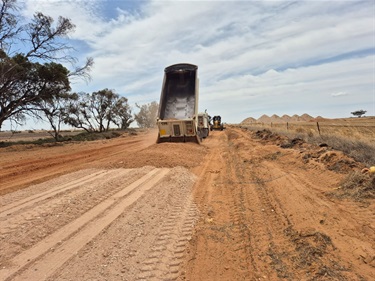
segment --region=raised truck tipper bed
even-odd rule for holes
[[[164,142],[193,142],[200,143],[200,137],[197,128],[198,97],[199,95],[199,80],[197,74],[198,67],[192,64],[182,63],[166,67],[164,71],[164,77],[160,99],[157,123],[159,131],[157,141],[157,143]]]

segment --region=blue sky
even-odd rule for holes
[[[60,15],[71,19],[76,25],[76,30],[70,37],[77,51],[73,55],[84,61],[85,57],[92,56],[95,62],[90,83],[77,81],[72,85],[74,91],[92,92],[107,88],[113,89],[119,94],[128,98],[131,105],[159,101],[164,68],[169,65],[182,62],[197,64],[200,81],[199,112],[207,109],[211,115],[221,115],[225,123],[238,123],[248,117],[258,118],[264,114],[290,115],[307,113],[315,117],[320,116],[329,118],[350,117],[352,111],[362,109],[367,110],[367,115],[375,115],[375,1],[369,1],[176,1],[77,0],[24,0],[23,14],[27,18],[38,10],[55,18]]]

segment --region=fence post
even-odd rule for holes
[[[317,127],[319,135],[321,135],[320,126],[319,128],[319,123],[317,121]]]
[[[287,131],[289,129],[289,125],[288,122],[286,123]]]

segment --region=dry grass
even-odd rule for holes
[[[370,119],[358,118],[347,120],[336,121],[336,123],[325,122],[324,126],[319,125],[320,135],[318,130],[314,131],[311,123],[301,122],[298,124],[288,124],[288,130],[285,124],[254,124],[243,126],[249,130],[257,132],[256,135],[263,139],[272,138],[276,143],[278,140],[277,134],[285,137],[289,140],[279,146],[286,148],[295,146],[294,142],[303,141],[314,145],[330,147],[335,150],[341,151],[355,161],[363,164],[368,167],[375,166],[375,118]],[[350,198],[357,201],[362,201],[368,199],[375,199],[375,175],[363,174],[357,170],[350,169],[351,171],[344,170],[347,175],[339,185],[340,187],[326,195],[338,198]],[[327,168],[331,170],[340,170],[340,164],[351,168],[353,163],[346,163],[347,160],[342,159],[336,163],[331,159],[322,158],[321,160],[327,160]]]
[[[270,265],[275,269],[279,278],[287,280],[296,280],[293,275],[294,270],[302,271],[305,276],[304,280],[347,280],[342,272],[347,271],[347,269],[340,265],[331,257],[336,249],[332,242],[331,238],[327,235],[312,228],[296,230],[291,226],[290,226],[283,230],[285,235],[295,247],[292,251],[282,251],[273,243],[270,244],[267,254],[271,259]]]
[[[375,165],[375,142],[371,142],[364,140],[356,139],[358,140],[346,138],[342,136],[330,135],[332,136],[316,137],[315,136],[306,138],[307,142],[315,144],[318,144],[323,142],[327,144],[331,147],[335,149],[343,152],[357,161],[362,163],[369,167]]]
[[[336,197],[345,198],[352,198],[358,201],[365,199],[375,199],[375,175],[363,174],[357,171],[353,171],[355,172],[349,173],[347,177],[342,180],[339,187],[336,192],[329,194]]]
[[[125,131],[119,131],[97,132],[89,133],[81,131],[68,133],[64,133],[58,143],[53,137],[46,132],[36,133],[31,133],[29,138],[26,134],[20,134],[20,136],[13,137],[13,135],[9,135],[8,139],[6,133],[3,133],[3,138],[0,138],[0,147],[7,147],[15,145],[38,145],[42,146],[61,145],[66,142],[71,142],[92,141],[104,139],[108,139],[120,137],[124,133],[132,134],[136,133],[132,130]]]
[[[375,166],[375,117],[368,117],[366,118],[329,119],[324,121],[314,122],[275,123],[252,123],[240,126],[255,131],[263,129],[267,129],[273,132],[286,136],[290,139],[294,139],[298,138],[302,139],[308,143],[319,145],[323,143],[335,149],[343,152],[357,161],[369,166]]]
[[[331,119],[327,119],[317,122],[305,122],[271,123],[259,123],[255,122],[246,124],[240,124],[241,126],[246,127],[266,128],[278,131],[285,131],[323,137],[326,136],[330,136],[334,135],[352,139],[373,142],[375,141],[375,117],[367,117],[363,118],[353,118]]]

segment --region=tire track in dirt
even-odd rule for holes
[[[227,132],[229,144],[227,153],[229,166],[227,173],[232,176],[229,183],[233,186],[232,190],[233,208],[231,213],[233,220],[236,224],[236,229],[238,234],[235,239],[238,248],[235,251],[240,253],[244,262],[242,266],[244,271],[243,274],[249,280],[254,280],[266,277],[266,279],[271,280],[275,278],[274,274],[268,269],[264,265],[268,263],[266,254],[269,246],[273,242],[272,225],[279,225],[279,218],[276,218],[271,224],[270,219],[273,214],[264,211],[269,208],[267,198],[262,195],[262,187],[257,178],[254,177],[254,171],[255,167],[248,169],[244,164],[244,159],[240,157],[237,151],[240,146],[243,150],[243,144],[239,144],[237,140],[238,136],[234,131]]]
[[[42,193],[39,193],[33,196],[20,200],[8,205],[0,207],[0,218],[6,217],[19,210],[27,207],[37,203],[43,200],[48,199],[60,193],[65,192],[71,189],[73,189],[80,185],[87,184],[97,179],[110,174],[112,172],[109,170],[107,171],[101,171],[94,175],[88,175],[82,178],[72,181],[60,186],[56,186],[56,187],[46,191]]]
[[[225,184],[232,184],[233,203],[234,207],[231,212],[233,219],[239,227],[240,236],[236,236],[239,251],[242,250],[243,259],[248,262],[247,268],[249,274],[247,279],[252,280],[266,279],[271,281],[282,277],[293,281],[295,269],[288,262],[288,258],[279,258],[284,252],[276,247],[281,244],[284,249],[293,249],[295,246],[285,234],[285,230],[292,225],[291,224],[281,205],[273,198],[272,193],[269,193],[267,184],[280,177],[284,177],[287,173],[281,173],[275,176],[275,173],[270,174],[268,170],[264,167],[263,158],[267,158],[269,154],[258,154],[258,159],[252,159],[248,162],[245,154],[255,155],[252,151],[257,145],[250,139],[240,131],[227,131],[229,142],[227,154],[228,163],[230,163],[227,173],[233,177]],[[244,138],[251,142],[242,143]],[[248,152],[242,155],[242,151]]]
[[[163,178],[169,171],[168,169],[153,169],[153,170],[115,194],[110,197],[74,221],[61,228],[51,235],[47,237],[31,248],[12,258],[8,263],[12,266],[0,269],[0,277],[4,280],[44,280],[56,270],[74,254],[91,240],[119,216],[122,214],[125,209],[136,201]]]
[[[180,265],[183,260],[186,245],[191,238],[192,229],[196,222],[198,215],[198,210],[190,197],[183,194],[178,193],[178,195],[181,199],[175,202],[171,212],[162,226],[147,258],[143,263],[140,269],[141,273],[138,275],[137,280],[176,280],[180,273]]]
[[[247,236],[244,236],[243,225],[241,218],[239,206],[234,196],[235,183],[236,179],[231,174],[236,170],[227,151],[228,139],[224,132],[214,132],[211,138],[207,139],[204,145],[210,147],[210,151],[199,171],[199,179],[195,185],[194,189],[195,199],[201,210],[203,216],[197,227],[197,233],[190,245],[190,252],[195,253],[198,251],[197,255],[189,256],[189,260],[183,265],[187,275],[186,278],[190,280],[249,280],[249,275],[247,265],[249,258],[246,252],[248,247],[247,242]],[[179,280],[185,280],[180,277]]]
[[[252,243],[251,245],[252,237],[249,228],[244,217],[244,212],[246,211],[246,207],[244,203],[243,192],[243,187],[237,183],[245,181],[244,176],[244,172],[245,172],[240,164],[240,160],[234,152],[235,147],[231,140],[231,135],[225,134],[226,138],[225,142],[227,143],[222,153],[225,155],[223,157],[226,161],[226,176],[225,181],[230,190],[230,194],[228,197],[230,204],[229,213],[232,224],[231,230],[232,232],[233,247],[232,251],[237,255],[239,259],[237,273],[245,280],[250,280],[251,278],[250,272],[255,270],[254,258],[252,254]]]
[[[134,171],[131,169],[117,169],[99,172],[96,170],[85,170],[62,177],[62,179],[54,180],[38,185],[29,187],[29,192],[32,190],[34,195],[24,197],[14,202],[23,201],[29,197],[32,197],[41,192],[37,191],[46,186],[57,186],[66,185],[64,178],[70,182],[72,178],[84,174],[94,175],[102,173],[102,177],[97,177],[92,181],[76,184],[74,188],[71,188],[30,206],[22,209],[4,218],[0,219],[1,223],[0,236],[0,254],[3,247],[11,244],[13,255],[23,251],[52,233],[60,227],[63,227],[67,222],[75,219],[121,189],[123,185],[128,184],[135,180],[143,174],[146,174],[150,169],[145,168],[140,171]],[[0,260],[8,259],[12,254],[8,252],[8,256],[4,256],[4,251],[0,256]],[[100,188],[111,184],[110,190]],[[27,189],[17,193],[28,193]]]
[[[6,152],[5,161],[0,161],[0,195],[5,194],[32,184],[37,184],[57,176],[75,171],[78,169],[93,168],[98,167],[102,168],[104,164],[112,163],[107,168],[113,168],[113,164],[117,161],[122,161],[127,155],[135,153],[155,143],[151,136],[150,131],[136,136],[113,139],[110,141],[101,143],[97,140],[97,144],[90,144],[80,150],[74,149],[68,152],[60,147],[55,147],[43,148],[42,154],[36,154],[32,151],[29,158],[20,156],[17,160],[7,161],[12,152]],[[77,145],[82,146],[82,144]]]
[[[295,219],[288,227],[284,229],[284,233],[293,245],[293,248],[287,249],[274,248],[277,253],[283,251],[284,255],[283,259],[288,258],[293,261],[292,266],[294,271],[309,276],[308,280],[314,280],[319,278],[323,275],[328,275],[338,280],[368,280],[359,273],[351,272],[351,268],[362,268],[365,273],[367,264],[375,254],[369,241],[375,241],[375,233],[368,222],[374,220],[374,213],[368,209],[364,209],[359,213],[349,208],[342,209],[337,203],[333,209],[329,201],[324,200],[323,194],[319,188],[320,182],[324,182],[329,185],[329,179],[322,177],[317,180],[318,175],[313,173],[307,173],[302,177],[291,174],[287,177],[278,179],[268,184],[268,188],[274,189],[274,192],[269,194],[269,198],[277,202],[282,206],[280,202],[284,195],[279,193],[280,187],[285,189],[289,186],[293,187],[293,195],[289,198],[293,200],[293,208],[308,213],[303,218]],[[311,265],[320,270],[314,275],[309,274],[309,271]],[[345,256],[358,256],[350,263],[346,262]],[[289,206],[283,206],[284,213],[290,213]],[[355,231],[356,235],[350,238],[351,232],[357,229],[362,229],[363,231]],[[273,168],[273,172],[280,173],[284,172],[281,168],[277,169]],[[309,191],[316,190],[316,192],[310,192],[300,187],[308,187]],[[361,227],[366,225],[370,227],[368,229]],[[265,163],[265,168],[270,164]],[[347,213],[346,217],[341,215]],[[335,225],[338,227],[330,228]]]
[[[199,215],[196,210],[196,206],[192,203],[191,190],[196,177],[183,167],[171,168],[169,173],[154,187],[124,212],[118,219],[78,252],[56,272],[47,279],[52,281],[61,280],[135,280],[142,279],[142,274],[147,275],[147,271],[156,270],[151,274],[155,277],[146,280],[163,280],[168,276],[173,280],[173,274],[180,272],[179,265],[185,254],[185,247],[192,234],[193,226]]]
[[[319,172],[301,170],[297,168],[289,170],[293,163],[285,165],[282,160],[284,154],[290,154],[290,152],[275,151],[271,156],[266,149],[260,154],[257,150],[258,160],[254,161],[247,161],[243,158],[246,154],[242,152],[231,154],[237,157],[237,180],[244,180],[243,191],[239,198],[245,198],[245,208],[253,208],[251,216],[246,217],[246,211],[244,218],[245,222],[253,219],[251,226],[257,231],[250,231],[250,235],[253,239],[253,253],[262,253],[255,259],[257,278],[266,277],[267,280],[281,279],[294,280],[301,276],[305,276],[306,280],[316,280],[325,276],[329,276],[335,280],[367,280],[359,273],[350,272],[353,265],[346,262],[345,257],[336,247],[332,239],[335,235],[335,231],[330,231],[325,227],[326,221],[324,214],[330,213],[332,217],[340,217],[330,201],[322,196],[322,189],[317,186],[324,186],[320,181],[329,184],[330,178],[319,179]],[[291,220],[289,215],[299,209],[303,215],[300,221]],[[360,251],[369,261],[375,253]],[[362,247],[371,249],[371,245],[365,242]],[[356,262],[355,267],[360,268],[364,265]],[[287,201],[292,202],[293,206],[284,205]],[[347,222],[346,225],[355,225],[355,222]],[[345,254],[351,256],[355,249]],[[242,132],[235,130],[238,134],[244,137]],[[367,211],[367,218],[372,217]],[[259,236],[263,228],[264,234]],[[238,142],[236,137],[233,142]],[[287,169],[283,169],[283,164]]]
[[[264,278],[271,280],[280,278],[294,281],[301,272],[300,265],[298,266],[293,262],[296,258],[294,254],[295,249],[301,248],[301,245],[296,245],[295,241],[291,236],[291,232],[295,233],[292,222],[289,219],[284,207],[274,195],[272,187],[279,179],[285,179],[290,177],[287,171],[283,171],[273,164],[266,162],[275,157],[276,153],[271,158],[266,149],[264,152],[258,155],[258,160],[251,162],[246,161],[242,158],[240,153],[234,151],[232,155],[237,156],[237,179],[240,183],[239,205],[244,206],[244,210],[248,209],[252,212],[242,212],[243,216],[243,221],[252,223],[249,229],[249,237],[251,237],[251,253],[253,256],[254,278]],[[236,131],[240,136],[245,137],[242,132]],[[305,183],[300,186],[309,187]],[[294,182],[291,186],[298,186]],[[237,142],[236,136],[233,142]]]
[[[211,179],[206,175],[198,181],[195,190],[196,198],[203,214],[206,218],[198,223],[197,234],[190,244],[189,260],[184,264],[187,274],[186,278],[192,280],[296,280],[302,277],[306,280],[316,280],[324,276],[330,276],[339,280],[367,280],[358,274],[353,274],[337,256],[337,252],[329,236],[318,228],[311,230],[301,227],[302,220],[297,226],[291,214],[295,214],[297,218],[302,219],[306,216],[306,224],[317,225],[309,208],[304,210],[302,204],[299,209],[289,204],[288,197],[294,202],[316,202],[315,208],[322,207],[320,213],[329,212],[332,205],[327,198],[319,198],[319,190],[312,181],[303,178],[310,172],[294,166],[295,159],[290,151],[284,152],[275,146],[265,146],[239,130],[229,129],[222,133],[214,134],[214,139],[208,140],[207,145],[211,145],[210,153],[203,166],[207,170],[201,173],[205,174],[213,167],[221,167],[217,177]],[[284,157],[293,163],[283,163],[280,158]],[[371,253],[368,252],[366,260],[371,261]],[[318,169],[313,177],[319,178]],[[294,212],[299,210],[303,215]],[[179,280],[185,280],[180,276]]]

